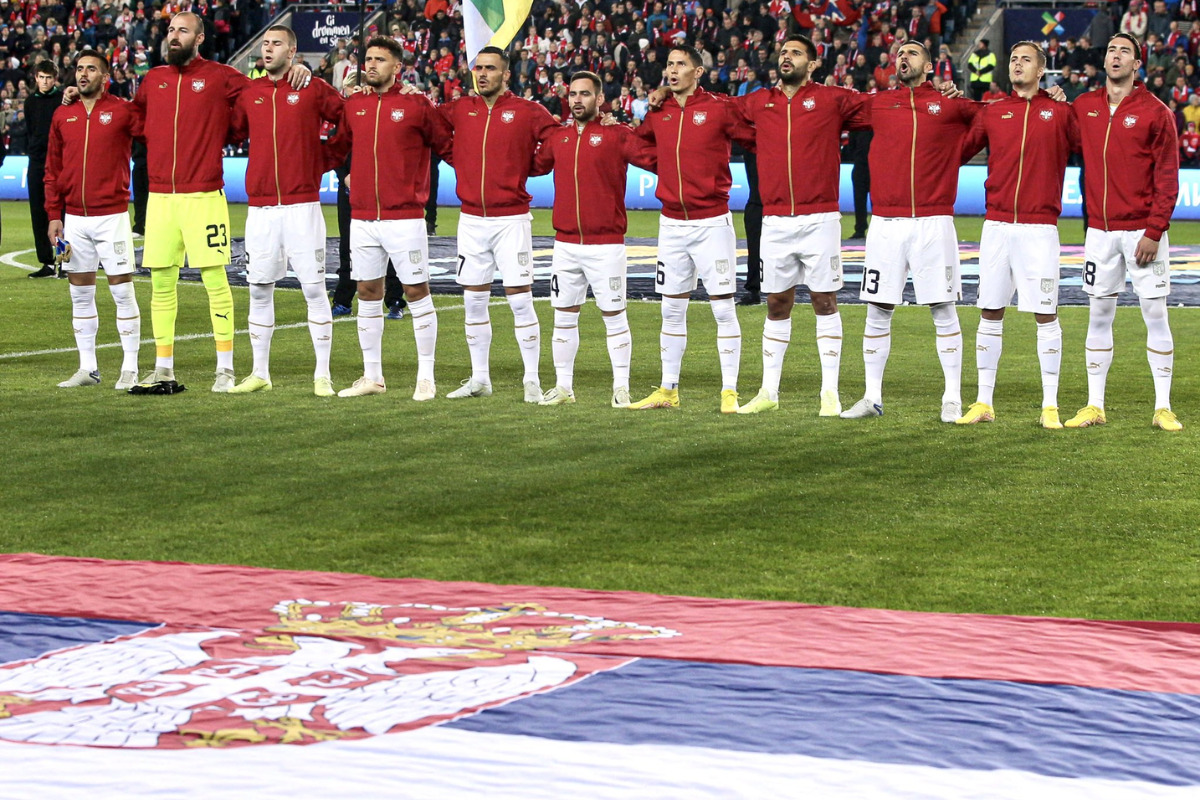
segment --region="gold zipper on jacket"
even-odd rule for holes
[[[1014,224],[1019,223],[1018,214],[1018,203],[1019,195],[1023,174],[1023,164],[1027,133],[1027,126],[1029,113],[1032,104],[1031,100],[1027,100],[1023,123],[1017,179],[1014,194],[1013,206],[1014,216]]]
[[[277,205],[282,205],[281,187],[279,177],[278,141],[277,134],[277,94],[278,84],[276,81],[272,91],[272,128],[274,171],[277,193]]]
[[[580,208],[580,197],[578,177],[579,146],[582,139],[582,132],[577,129],[574,158],[574,181],[576,221],[580,239],[579,243],[584,245]]]
[[[377,157],[372,159],[374,172],[374,186],[377,210],[376,219],[381,219],[381,204],[379,192],[378,167],[379,160]],[[376,93],[377,105],[374,128],[374,135],[372,152],[378,155],[378,131],[380,114],[382,107],[382,96]]]
[[[681,107],[679,117],[679,126],[676,147],[676,161],[678,184],[678,193],[680,205],[683,211],[685,221],[690,218],[684,200],[684,193],[680,155],[683,131],[684,109]]]
[[[86,180],[90,134],[91,111],[85,109],[85,138],[83,152],[81,184],[81,202],[83,209],[83,216],[88,216],[86,201],[87,194],[86,189]]]
[[[1107,202],[1109,185],[1108,168],[1108,144],[1113,120],[1116,114],[1116,110],[1108,109],[1110,110],[1103,148],[1104,186],[1102,208],[1102,214],[1104,221],[1104,229],[1108,230]],[[1107,106],[1107,95],[1104,99]]]
[[[912,136],[910,148],[910,195],[911,213],[912,217],[916,218],[915,187],[915,161],[917,142],[917,114],[915,104],[915,91],[910,88],[910,105],[912,116]]]
[[[789,214],[794,216],[796,214],[793,181],[792,142],[792,102],[793,98],[789,97],[787,101],[787,106],[786,110],[787,120],[786,139],[788,180],[790,203],[790,210]]]
[[[172,176],[172,193],[176,193],[176,176],[177,162],[178,140],[178,121],[180,102],[180,92],[183,81],[183,74],[180,70],[177,82],[173,126],[173,153]]]
[[[488,105],[487,112],[487,117],[485,121],[485,127],[481,152],[480,198],[480,202],[483,216],[487,216],[486,200],[484,191],[486,172],[486,163],[487,141],[489,131],[492,112],[492,107]]]

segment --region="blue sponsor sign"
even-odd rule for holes
[[[1005,9],[1004,13],[1004,53],[997,53],[997,61],[1005,61],[1008,57],[1008,52],[1015,43],[1022,41],[1046,42],[1051,36],[1055,36],[1061,41],[1071,38],[1077,39],[1086,34],[1096,13],[1096,9],[1082,9],[1054,8]]]
[[[360,14],[356,12],[298,12],[293,13],[291,26],[297,38],[297,51],[303,53],[326,52],[333,48],[339,39],[349,39],[357,33],[360,22]]]
[[[986,211],[984,185],[987,167],[980,165],[968,165],[960,168],[959,186],[955,214],[982,216]],[[657,176],[638,168],[629,167],[625,203],[630,210],[657,210],[661,207],[655,196]],[[8,156],[0,167],[0,200],[28,200],[26,156]],[[1173,220],[1200,220],[1200,169],[1183,169],[1179,171],[1180,189]],[[224,163],[225,192],[230,202],[239,203],[249,202],[245,186],[246,158],[225,158]],[[1082,188],[1079,182],[1079,168],[1067,167],[1062,198],[1062,217],[1082,217]],[[529,179],[527,186],[534,207],[548,208],[553,206],[553,177],[548,175]],[[454,169],[443,161],[439,170],[438,204],[445,206],[459,206],[455,190],[456,183]],[[730,207],[738,212],[744,209],[748,193],[744,164],[732,163],[731,168],[733,180]],[[853,194],[850,165],[842,164],[840,176],[840,211],[853,214]],[[320,190],[320,201],[327,204],[335,204],[339,180],[332,171],[323,175]]]

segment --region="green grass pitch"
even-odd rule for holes
[[[242,397],[212,395],[213,352],[203,288],[181,285],[178,333],[198,335],[177,345],[177,373],[192,390],[178,397],[133,397],[110,390],[121,360],[115,346],[98,351],[106,385],[81,391],[54,388],[76,367],[65,280],[28,281],[25,270],[0,264],[0,411],[5,465],[0,550],[110,558],[230,562],[272,567],[763,599],[935,611],[1200,620],[1200,503],[1197,499],[1200,311],[1171,309],[1177,351],[1174,405],[1188,429],[1176,436],[1150,429],[1153,393],[1144,354],[1144,329],[1136,308],[1119,309],[1105,429],[1047,432],[1035,427],[1041,391],[1029,315],[1009,314],[997,392],[997,423],[963,429],[937,422],[942,378],[926,309],[900,308],[886,386],[887,416],[862,422],[816,418],[819,376],[811,310],[797,305],[779,412],[755,417],[721,416],[713,318],[703,302],[691,305],[680,412],[628,412],[609,409],[610,372],[599,313],[589,305],[582,317],[576,406],[537,409],[521,402],[520,361],[506,306],[493,307],[495,397],[481,401],[412,403],[415,357],[410,320],[387,323],[384,347],[388,394],[355,400],[319,399],[311,395],[311,346],[304,326],[277,330],[272,353],[273,392]],[[444,394],[469,373],[459,297],[439,297],[438,393]],[[1061,403],[1065,418],[1087,400],[1083,354],[1086,308],[1066,308]],[[633,393],[648,392],[658,379],[658,305],[634,302],[630,312],[634,338]],[[863,306],[846,306],[841,398],[847,406],[861,394]],[[744,399],[756,392],[761,372],[759,345],[765,308],[739,309],[745,338],[740,385]],[[333,382],[343,388],[362,372],[354,324],[334,325]],[[31,248],[25,204],[2,203],[5,254]],[[965,339],[964,400],[973,400],[975,308],[961,307]],[[300,292],[279,291],[276,316],[280,326],[305,319]],[[543,382],[551,385],[550,307],[541,302]],[[101,343],[115,342],[112,300],[100,286]],[[151,336],[148,280],[137,280],[144,339]],[[631,213],[631,235],[655,235],[655,215]],[[250,371],[249,340],[239,333],[235,357],[239,378]],[[1178,224],[1171,232],[1176,243],[1200,242],[1200,226]],[[957,224],[963,240],[978,240],[980,219],[962,219]],[[246,290],[234,289],[239,329],[245,328]],[[1078,220],[1063,222],[1064,242],[1081,240]],[[549,212],[538,212],[534,232],[549,233]],[[452,233],[456,214],[446,209],[439,233]],[[241,234],[245,208],[233,208],[233,228]],[[142,367],[152,364],[153,345],[143,345]]]

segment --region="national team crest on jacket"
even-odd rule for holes
[[[816,103],[814,98],[810,97],[804,100],[802,104],[806,110],[811,111],[815,108]]]
[[[589,138],[589,144],[594,147],[598,146],[603,142],[602,134],[598,133],[592,133]]]
[[[193,91],[198,93],[204,90],[205,86],[205,79],[201,78],[193,79],[191,85]]]
[[[300,100],[300,96],[298,92],[292,92],[287,95],[287,103],[291,105],[297,105]]]
[[[1053,110],[1047,108],[1040,111],[1039,114],[1040,118],[1045,121],[1049,121],[1054,117]]]
[[[501,113],[501,118],[502,122],[507,123],[511,123],[515,118],[515,112],[511,110],[507,110]]]
[[[942,109],[940,102],[928,102],[927,105],[927,110],[930,115],[939,115]]]
[[[692,117],[693,123],[699,126],[705,124],[707,117],[707,112],[703,111],[694,111]]]
[[[98,119],[99,123],[103,125],[107,125],[111,123],[113,115],[112,112],[105,111],[100,113]]]
[[[404,116],[404,110],[398,108],[396,109],[392,109],[391,114],[391,120],[394,122],[399,122],[403,120]]]
[[[1126,115],[1123,120],[1124,127],[1128,128],[1132,128],[1136,124],[1139,119],[1137,115]]]

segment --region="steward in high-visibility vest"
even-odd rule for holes
[[[986,39],[981,39],[977,48],[968,60],[969,80],[972,90],[972,97],[977,100],[981,98],[995,78],[995,71],[997,64],[996,55],[988,50],[990,42]]]

